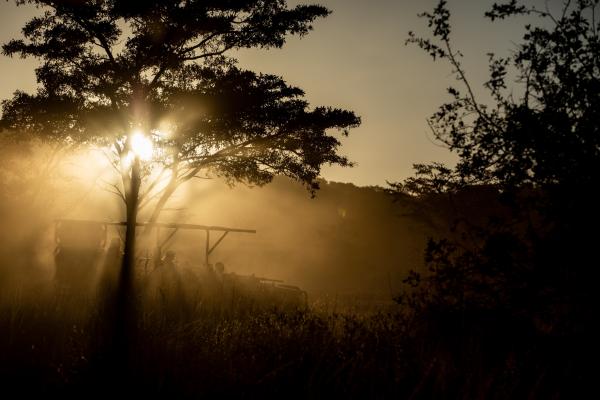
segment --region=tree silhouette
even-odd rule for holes
[[[599,158],[600,138],[594,113],[600,101],[598,21],[594,19],[598,1],[566,2],[557,17],[548,11],[519,5],[517,1],[494,5],[486,15],[492,21],[522,14],[539,16],[550,27],[527,25],[522,43],[509,58],[498,58],[490,54],[490,78],[484,85],[493,100],[487,104],[479,102],[460,62],[461,54],[453,48],[450,38],[451,30],[446,2],[441,0],[433,13],[423,13],[433,31],[432,39],[418,38],[411,32],[407,43],[415,43],[436,59],[448,60],[464,89],[448,88],[453,100],[443,105],[429,121],[435,137],[459,155],[459,162],[454,171],[463,183],[491,183],[506,186],[549,186],[597,179],[597,169],[592,167]],[[516,74],[515,85],[509,89],[505,78],[510,71]]]
[[[120,179],[111,189],[124,201],[127,225],[121,279],[120,302],[124,308],[130,294],[135,253],[135,229],[139,210],[148,211],[150,223],[156,221],[169,198],[182,183],[207,174],[222,176],[231,182],[268,183],[275,174],[285,174],[303,183],[312,191],[316,190],[321,166],[326,163],[347,166],[352,164],[337,152],[340,141],[328,131],[335,128],[346,135],[347,129],[358,125],[361,121],[350,111],[325,107],[309,108],[301,89],[287,85],[282,78],[239,69],[231,51],[244,48],[270,48],[283,46],[288,35],[306,35],[314,20],[329,15],[329,10],[319,5],[300,5],[289,9],[286,0],[181,1],[168,0],[130,1],[17,0],[18,5],[30,3],[39,8],[39,14],[24,25],[22,38],[3,44],[3,55],[38,58],[42,63],[36,70],[38,88],[35,95],[17,91],[13,98],[3,102],[2,125],[16,140],[39,137],[46,141],[106,148]]]
[[[509,58],[490,57],[490,78],[484,85],[492,100],[486,103],[477,101],[476,93],[461,64],[461,53],[452,46],[450,14],[445,1],[440,1],[432,13],[422,13],[432,31],[431,37],[423,38],[411,33],[407,42],[418,45],[433,58],[448,61],[463,89],[448,88],[452,101],[442,105],[428,121],[434,135],[460,157],[454,168],[437,164],[417,166],[417,176],[392,185],[392,192],[439,224],[440,219],[453,229],[445,230],[443,238],[429,242],[425,261],[430,269],[424,274],[413,271],[406,282],[418,289],[412,297],[406,293],[401,299],[423,310],[431,307],[458,310],[502,310],[521,317],[525,315],[545,332],[567,334],[580,333],[591,326],[591,300],[595,271],[589,266],[596,261],[594,238],[588,228],[599,223],[598,196],[593,191],[600,181],[597,165],[600,161],[600,124],[595,116],[600,103],[600,25],[596,18],[599,1],[566,1],[556,14],[512,1],[494,5],[486,15],[492,21],[518,15],[540,17],[540,25],[527,25],[523,41]],[[477,209],[466,210],[468,223],[457,223],[458,215],[445,199],[439,207],[441,197],[459,199],[484,195],[488,196],[489,213],[472,225]],[[508,76],[515,76],[514,83],[508,83]]]

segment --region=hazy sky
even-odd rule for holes
[[[324,178],[335,181],[352,182],[358,185],[385,185],[385,181],[396,181],[412,175],[412,163],[436,161],[452,162],[453,154],[433,143],[425,121],[446,98],[445,87],[455,83],[447,65],[433,62],[426,54],[414,46],[404,46],[408,31],[427,34],[425,21],[416,17],[419,12],[432,9],[438,0],[331,0],[297,1],[293,0],[289,3],[319,3],[333,10],[333,15],[316,22],[314,31],[302,39],[292,38],[283,49],[261,51],[253,50],[239,52],[241,65],[255,70],[281,75],[290,83],[304,89],[311,104],[341,107],[353,110],[364,119],[362,126],[351,131],[350,137],[344,139],[341,152],[357,163],[355,168],[326,167],[323,172]],[[521,19],[491,23],[482,16],[494,1],[486,0],[450,0],[455,44],[465,55],[464,64],[474,85],[479,86],[485,81],[487,70],[487,53],[492,51],[505,56],[521,38],[525,21]],[[6,99],[15,89],[34,90],[34,61],[0,57],[0,99]],[[23,24],[36,10],[30,7],[15,7],[12,2],[1,1],[0,6],[0,43],[18,35]]]

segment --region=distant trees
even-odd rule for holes
[[[594,275],[596,235],[587,233],[600,222],[596,187],[600,182],[600,124],[596,114],[600,104],[600,24],[597,15],[599,2],[590,0],[565,1],[560,10],[539,9],[513,0],[494,4],[486,16],[493,21],[519,15],[539,18],[540,23],[526,26],[523,41],[508,58],[499,58],[490,54],[490,79],[484,84],[492,101],[480,102],[461,62],[461,53],[455,49],[451,37],[450,13],[445,1],[440,1],[433,11],[422,14],[432,31],[431,37],[423,38],[410,33],[408,43],[417,45],[434,58],[448,61],[462,88],[447,89],[453,100],[442,105],[428,122],[436,138],[459,156],[457,166],[449,167],[440,164],[418,165],[415,177],[391,186],[396,196],[437,221],[444,220],[452,229],[429,244],[426,259],[429,270],[425,273],[412,272],[406,281],[416,289],[398,298],[424,308],[437,307],[461,310],[502,309],[521,316],[525,315],[550,332],[573,332],[590,326],[592,283]],[[484,190],[495,190],[493,210],[485,220],[474,226],[470,218],[478,210],[467,210],[465,219],[458,221],[457,214],[436,206],[442,198],[460,197],[468,190],[473,197]]]

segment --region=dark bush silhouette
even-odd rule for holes
[[[600,222],[597,204],[599,199],[593,188],[600,182],[597,165],[600,160],[600,126],[595,116],[600,100],[599,24],[594,18],[598,1],[565,2],[558,15],[513,1],[494,5],[486,15],[492,21],[518,15],[540,16],[540,25],[528,25],[522,42],[510,57],[503,59],[490,55],[490,79],[484,85],[493,99],[490,104],[479,103],[451,39],[450,12],[441,0],[432,13],[422,13],[432,31],[431,38],[421,38],[411,33],[407,43],[416,44],[434,58],[448,61],[464,89],[448,88],[453,100],[441,106],[428,122],[435,136],[459,156],[458,164],[451,169],[440,164],[418,165],[416,177],[391,185],[395,196],[413,207],[415,214],[437,228],[437,235],[430,240],[425,259],[428,271],[413,271],[405,281],[408,287],[397,299],[428,322],[425,335],[439,334],[456,338],[460,342],[448,341],[442,346],[454,356],[483,341],[496,342],[496,351],[483,346],[479,351],[485,362],[492,362],[495,357],[515,358],[522,366],[519,372],[523,385],[517,393],[529,393],[534,396],[570,396],[582,390],[590,374],[587,352],[593,345],[593,295],[596,284],[596,236],[589,230]],[[517,77],[513,86],[506,81],[509,72]],[[478,198],[488,199],[474,208]],[[554,352],[555,357],[545,356],[545,351]]]

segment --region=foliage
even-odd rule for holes
[[[418,45],[433,58],[447,60],[464,89],[448,88],[452,101],[443,105],[428,121],[434,135],[460,157],[453,169],[439,164],[417,167],[417,176],[391,186],[392,193],[443,227],[430,242],[426,254],[427,272],[413,271],[405,281],[412,288],[399,296],[398,300],[421,312],[480,313],[491,315],[500,312],[527,323],[540,335],[588,335],[591,325],[594,272],[590,267],[596,258],[593,240],[586,228],[598,224],[597,195],[589,191],[599,183],[597,164],[600,160],[600,128],[595,114],[600,100],[600,26],[595,17],[599,1],[565,1],[559,15],[514,1],[494,5],[485,15],[493,21],[519,15],[541,17],[540,24],[526,26],[522,44],[507,58],[490,57],[490,78],[484,85],[493,99],[488,103],[479,103],[460,61],[462,55],[452,47],[450,15],[444,0],[430,13],[422,13],[432,31],[431,38],[420,38],[411,32],[407,42]],[[468,208],[460,202],[466,198],[476,198],[486,193],[488,205]],[[515,87],[509,87],[508,76],[515,76]],[[479,324],[477,317],[469,322]]]
[[[490,78],[484,85],[493,100],[492,104],[482,104],[477,100],[460,61],[461,55],[451,44],[451,27],[445,1],[441,1],[433,13],[423,13],[433,31],[432,39],[418,38],[411,32],[407,43],[416,43],[435,59],[448,60],[456,77],[465,86],[463,91],[450,87],[448,91],[453,100],[445,105],[428,121],[436,137],[460,156],[455,171],[459,180],[467,184],[490,183],[505,186],[547,186],[557,184],[586,183],[597,179],[597,169],[593,168],[600,156],[598,125],[594,115],[600,101],[600,69],[598,23],[593,17],[599,2],[586,0],[565,3],[559,16],[527,6],[518,6],[516,0],[505,4],[495,4],[486,15],[492,21],[522,14],[536,15],[543,19],[539,25],[527,25],[523,41],[509,58],[498,58],[490,54]],[[516,86],[509,88],[506,79],[514,74]]]
[[[318,186],[316,181],[323,163],[351,165],[346,158],[337,154],[339,140],[327,133],[330,128],[346,131],[360,121],[351,111],[322,107],[310,109],[300,89],[287,85],[282,78],[242,70],[236,67],[231,51],[251,47],[270,48],[283,46],[287,35],[305,35],[312,29],[312,21],[330,14],[326,8],[315,5],[301,5],[291,8],[282,0],[198,1],[174,1],[158,0],[135,4],[125,1],[17,1],[21,4],[31,3],[40,8],[40,15],[33,18],[23,26],[23,39],[12,40],[3,46],[4,55],[39,58],[42,64],[35,70],[39,86],[36,94],[16,92],[13,98],[3,102],[3,126],[22,138],[32,135],[49,141],[111,147],[109,157],[122,179],[110,188],[130,204],[138,191],[129,187],[135,180],[130,157],[132,131],[140,130],[154,142],[155,153],[140,169],[142,184],[139,200],[141,208],[156,199],[153,221],[179,184],[208,173],[224,176],[232,182],[266,183],[276,174],[284,174],[303,182],[313,192]]]

